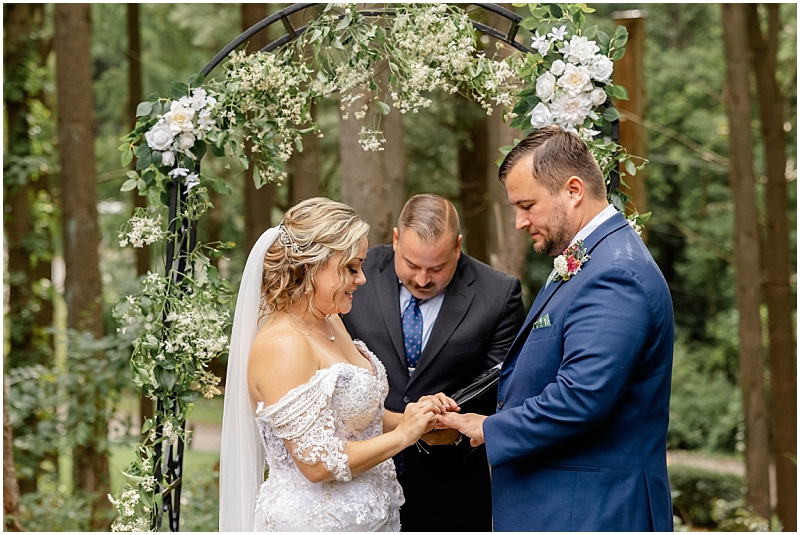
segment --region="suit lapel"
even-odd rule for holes
[[[502,384],[512,371],[515,362],[530,332],[532,325],[558,290],[565,282],[561,280],[551,282],[548,286],[542,288],[536,298],[524,323],[512,345],[503,364],[500,380]],[[622,214],[618,212],[603,223],[584,240],[584,247],[590,256],[595,247],[609,235],[623,228],[628,224]]]
[[[378,282],[376,286],[376,297],[379,303],[383,318],[396,353],[404,368],[407,367],[399,307],[399,281],[394,269],[394,256],[392,252],[379,270]]]
[[[456,271],[453,278],[447,287],[441,307],[427,343],[422,353],[417,371],[424,369],[434,360],[450,338],[467,313],[475,295],[475,290],[469,286],[474,280],[473,274],[462,265]],[[419,374],[415,372],[409,382],[410,385]]]
[[[530,332],[532,325],[563,283],[563,281],[553,281],[546,287],[542,288],[536,298],[522,327],[510,348],[501,370],[501,381],[510,374],[517,357]]]

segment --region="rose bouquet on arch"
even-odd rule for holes
[[[176,82],[171,85],[168,98],[159,98],[157,94],[151,95],[148,100],[139,104],[136,111],[137,123],[133,131],[121,139],[125,142],[118,148],[122,151],[121,162],[124,168],[136,157],[136,169],[127,173],[128,180],[121,187],[122,192],[137,189],[143,194],[152,188],[161,191],[163,204],[168,205],[165,193],[168,189],[165,182],[176,182],[184,184],[188,192],[197,186],[208,184],[219,192],[228,191],[222,180],[202,177],[199,170],[199,163],[210,145],[214,151],[222,134],[218,121],[220,112],[216,97],[199,86],[203,80],[201,75],[193,75],[188,83]],[[208,201],[202,190],[198,200],[201,206]]]
[[[530,47],[533,51],[517,63],[517,75],[527,82],[527,88],[519,93],[520,100],[513,111],[514,117],[510,126],[524,130],[524,135],[544,127],[554,124],[577,134],[584,140],[606,176],[621,161],[628,174],[634,175],[637,169],[626,152],[611,139],[611,123],[620,118],[620,113],[611,105],[610,98],[627,100],[627,89],[612,82],[614,62],[624,56],[628,30],[619,25],[611,37],[594,25],[586,27],[586,14],[595,11],[584,4],[518,4],[529,7],[530,16],[523,19],[521,26],[531,32]]]

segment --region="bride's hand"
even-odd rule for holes
[[[442,414],[445,412],[456,412],[460,411],[460,408],[456,402],[441,392],[434,395],[427,395],[419,398],[419,402],[430,400],[434,402],[435,406],[441,409],[441,412],[437,412],[437,414]]]
[[[436,421],[437,415],[445,413],[441,401],[431,396],[426,396],[427,399],[422,399],[415,403],[409,403],[406,407],[401,420],[395,430],[403,434],[408,445],[415,443],[424,434],[432,430]]]

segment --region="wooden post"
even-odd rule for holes
[[[643,127],[643,121],[646,115],[646,105],[644,60],[647,12],[638,10],[614,12],[614,20],[628,30],[628,38],[625,56],[616,62],[613,79],[614,83],[627,88],[629,100],[616,101],[615,105],[621,114],[620,125],[620,145],[634,156],[647,157],[647,137]],[[646,179],[646,171],[640,171],[634,176],[627,175],[623,179],[629,188],[626,192],[632,198],[626,207],[628,215],[636,211],[643,213],[648,211]],[[647,229],[642,232],[642,238],[647,241]]]

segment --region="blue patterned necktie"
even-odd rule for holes
[[[410,301],[401,318],[405,349],[409,373],[410,378],[418,364],[421,353],[422,345],[423,317],[419,305],[419,300],[412,295]]]

